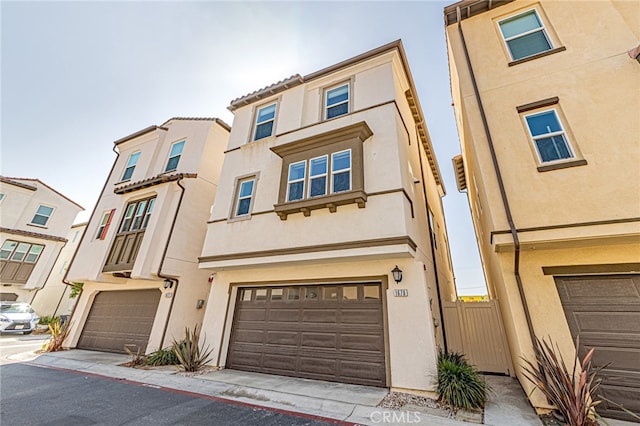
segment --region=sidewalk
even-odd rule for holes
[[[178,373],[173,366],[148,370],[123,367],[118,365],[130,360],[130,356],[126,355],[80,350],[70,350],[39,355],[23,354],[19,360],[37,366],[64,369],[128,381],[143,385],[196,394],[232,402],[251,405],[267,409],[320,417],[346,423],[366,425],[403,425],[410,424],[433,425],[469,425],[473,424],[441,416],[443,412],[425,407],[411,406],[406,412],[381,409],[375,406],[389,393],[387,389],[244,372],[233,370],[212,371],[197,375]],[[541,425],[540,421],[526,401],[524,394],[515,380],[507,377],[486,376],[495,390],[485,410],[485,424],[498,425]]]

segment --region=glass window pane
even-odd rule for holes
[[[0,250],[0,259],[8,259],[10,254],[11,254],[17,245],[17,242],[11,241],[5,241],[2,246]]]
[[[273,301],[278,300],[282,300],[283,298],[284,289],[280,288],[276,288],[271,290],[271,300]]]
[[[319,292],[319,288],[317,287],[307,287],[305,290],[305,300],[317,300],[318,298]]]
[[[269,120],[273,120],[275,116],[276,107],[276,103],[271,105],[263,108],[259,110],[257,119],[257,123],[260,123]]]
[[[251,196],[253,191],[254,180],[250,180],[248,181],[242,182],[239,195],[240,197],[244,197]]]
[[[291,287],[289,288],[288,289],[288,300],[299,300],[300,298],[300,289],[295,287]]]
[[[342,115],[347,114],[348,112],[348,103],[344,103],[339,105],[338,105],[327,109],[327,119],[328,119]]]
[[[357,286],[344,286],[342,289],[343,300],[357,300],[358,296],[358,294],[357,290],[358,290]]]
[[[244,301],[251,301],[252,291],[251,289],[242,289],[241,292],[242,292],[241,296],[241,300]]]
[[[37,214],[40,214],[45,216],[49,216],[52,214],[53,210],[53,208],[41,205],[40,205],[37,211]]]
[[[351,155],[351,151],[345,151],[332,154],[332,171],[337,171],[351,168],[351,161],[350,159]]]
[[[322,176],[324,177],[315,178],[311,180],[310,185],[310,197],[321,196],[326,194],[326,177]]]
[[[140,152],[136,152],[136,153],[131,154],[129,158],[127,163],[127,167],[135,166],[136,165],[141,153]]]
[[[33,245],[25,259],[25,262],[33,263],[36,262],[44,247],[45,246],[39,245]]]
[[[180,157],[178,156],[177,156],[169,159],[165,171],[172,171],[176,169],[179,162]]]
[[[316,158],[310,160],[310,176],[322,175],[327,173],[327,155],[322,157]]]
[[[509,38],[522,33],[541,27],[541,24],[534,10],[512,18],[499,23],[504,37]]]
[[[272,134],[274,122],[272,121],[268,121],[268,122],[261,124],[257,125],[254,140],[258,140],[267,137],[271,136]]]
[[[11,260],[18,261],[22,261],[24,258],[28,250],[29,250],[30,244],[24,243],[19,243],[11,259]]]
[[[186,141],[183,141],[173,144],[171,149],[170,156],[171,157],[179,155],[182,153],[185,142]]]
[[[304,179],[305,175],[306,166],[306,162],[300,162],[296,163],[290,164],[289,169],[289,181],[301,179]]]
[[[255,292],[256,295],[255,300],[258,301],[265,301],[267,298],[267,289],[256,289]]]
[[[548,111],[546,112],[526,117],[527,124],[533,136],[537,136],[547,134],[554,132],[562,131],[561,127],[554,112],[555,111]]]
[[[300,182],[292,183],[289,186],[289,192],[288,201],[293,201],[302,199],[304,195],[304,183],[305,182],[301,181]]]
[[[562,135],[549,138],[544,138],[536,140],[536,145],[542,161],[545,162],[558,160],[572,157],[565,139]]]
[[[327,91],[327,106],[331,106],[338,103],[348,100],[348,84],[340,87]]]
[[[330,287],[324,287],[324,299],[327,300],[337,300],[338,297],[337,292],[337,287],[332,286]]]
[[[364,286],[364,299],[380,299],[380,287],[378,286]]]
[[[516,60],[540,53],[551,49],[551,46],[543,31],[539,31],[511,40],[507,42],[509,49],[514,60]]]
[[[346,191],[350,190],[350,172],[348,171],[346,172],[338,173],[333,176],[333,193],[339,192]]]
[[[247,198],[239,200],[238,204],[238,208],[236,214],[238,216],[247,215],[249,212],[251,200],[251,198]]]

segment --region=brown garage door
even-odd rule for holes
[[[239,288],[231,336],[227,367],[235,369],[306,378],[378,386],[386,386],[383,314],[380,283],[251,288]]]
[[[103,351],[125,353],[125,344],[133,353],[140,349],[143,354],[146,348],[161,295],[160,291],[156,289],[149,290],[117,291],[103,291],[96,296],[77,345],[77,348]]]
[[[579,353],[581,358],[592,348],[596,348],[594,355],[594,365],[611,364],[600,373],[603,380],[601,395],[635,413],[640,413],[640,275],[616,275],[614,276],[595,276],[555,277],[556,283],[570,329],[574,340],[578,335],[580,339]],[[605,401],[596,408],[601,416],[628,420],[634,419],[614,404]]]

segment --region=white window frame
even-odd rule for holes
[[[307,172],[307,160],[302,160],[289,164],[287,176],[287,188],[285,201],[289,202],[293,202],[298,201],[305,199],[305,187]],[[294,200],[289,200],[290,192],[290,185],[293,183],[298,183],[302,182],[303,185],[302,190],[302,198]],[[292,180],[290,179],[291,171],[292,167],[300,164],[304,164],[304,171],[303,176],[304,177]]]
[[[309,180],[308,187],[307,198],[313,198],[320,197],[328,195],[329,175],[329,169],[330,165],[329,160],[329,155],[325,154],[320,156],[309,159]],[[323,176],[325,179],[324,192],[320,195],[311,195],[312,183],[314,179],[322,178]],[[324,158],[326,162],[326,171],[322,174],[312,175],[312,164],[314,160],[322,159]]]
[[[331,153],[331,161],[330,165],[331,181],[330,193],[332,194],[346,192],[351,191],[353,184],[352,179],[353,181],[353,154],[351,148],[344,150]],[[334,176],[337,174],[347,172],[345,171],[349,171],[349,187],[347,190],[337,191],[339,192],[334,191]],[[334,156],[338,154],[344,153],[345,152],[349,152],[349,169],[341,169],[336,171],[333,169],[334,161]]]
[[[121,182],[125,182],[131,180],[131,178],[134,172],[136,166],[141,154],[141,151],[135,151],[129,155],[125,169],[122,175]],[[126,177],[127,173],[130,168],[131,170],[131,175],[128,177]],[[135,162],[134,160],[132,164],[132,159],[134,158],[135,155]]]
[[[49,221],[55,212],[55,207],[50,206],[45,204],[39,204],[30,223],[30,225],[32,225],[42,227],[46,227],[49,222]],[[51,208],[51,211],[48,216],[43,214],[39,213],[39,211],[41,207]],[[38,216],[46,217],[45,223],[43,224],[35,223],[34,221],[37,215]]]
[[[252,175],[252,176],[243,177],[237,180],[237,187],[235,201],[233,207],[233,212],[232,217],[237,218],[246,218],[251,216],[253,206],[254,202],[254,198],[256,189],[257,177]],[[253,182],[250,194],[249,195],[241,196],[243,185],[249,182]],[[245,200],[249,198],[249,206],[246,213],[239,213],[239,210],[241,201]]]
[[[278,107],[278,103],[279,102],[275,101],[256,108],[252,141],[256,141],[270,137],[274,135],[275,129],[276,119]],[[271,134],[257,138],[258,127],[268,123],[272,121]],[[260,114],[261,111],[268,108],[274,106],[273,118],[259,122]]]
[[[103,212],[102,218],[98,227],[98,231],[95,237],[96,240],[104,240],[106,235],[106,231],[108,228],[115,213],[115,210],[112,210]],[[74,236],[74,240],[71,242],[75,242],[75,238],[77,235],[77,231]]]
[[[537,156],[539,164],[551,164],[574,160],[577,158],[575,150],[572,145],[556,108],[548,108],[546,109],[540,110],[526,114],[523,114],[523,118],[526,129],[527,129],[529,138],[532,144]],[[569,157],[552,160],[544,161],[541,154],[536,141],[540,139],[551,138],[549,137],[562,136],[570,155]],[[562,130],[535,136],[534,137],[527,121],[527,117],[531,117],[547,113],[552,111],[561,129]]]
[[[530,9],[525,11],[518,13],[498,21],[498,27],[507,51],[509,54],[512,61],[517,61],[546,52],[553,50],[554,46],[553,42],[549,36],[544,22],[536,9]],[[510,49],[508,42],[540,31],[542,32],[549,45],[549,49],[516,59]],[[534,29],[509,37],[505,37],[502,28],[502,23],[511,20],[513,20],[524,15],[531,13],[532,11],[541,27]]]
[[[351,111],[351,82],[347,81],[324,89],[323,104],[323,116],[324,120],[328,120],[340,117],[349,114]],[[330,106],[328,104],[329,96],[329,92],[342,88],[342,87],[347,86],[347,100]],[[347,112],[333,117],[328,117],[328,113],[330,108],[334,108],[345,103],[347,106]]]
[[[171,172],[177,170],[179,163],[181,157],[184,151],[184,148],[186,144],[186,140],[182,139],[184,140],[177,141],[171,144],[171,147],[169,151],[169,156],[167,160],[164,172],[167,173],[167,172]],[[182,143],[182,149],[181,149],[179,154],[171,156],[171,152],[173,151],[174,146],[178,145]],[[172,159],[178,157],[178,161],[176,163],[175,167],[170,169],[169,166],[171,162]]]

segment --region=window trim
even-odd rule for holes
[[[49,221],[55,212],[56,208],[46,204],[40,203],[37,208],[35,213],[29,224],[29,225],[34,226],[45,228],[46,228]],[[47,216],[38,213],[41,207],[51,208],[51,213]],[[44,224],[34,223],[34,218],[35,220],[36,216],[42,216],[47,218]]]
[[[150,205],[152,210],[155,202],[149,202],[156,199],[158,195],[154,195],[146,197],[127,201],[124,209],[124,213],[119,225],[117,235],[132,233],[143,232],[147,229],[148,221],[145,225],[145,217]],[[140,227],[133,229],[133,225],[135,221],[139,207],[143,202],[145,203],[143,212],[141,216]],[[123,229],[127,220],[129,220],[127,228]],[[131,208],[131,216],[127,215],[130,206]]]
[[[13,274],[11,278],[4,277],[3,279],[10,283],[17,283],[24,284],[28,281],[40,258],[46,249],[47,245],[17,240],[5,239],[0,246],[0,249],[3,249],[7,243],[13,243],[16,245],[9,251],[6,249],[0,251],[9,252],[7,257],[0,260],[3,264],[6,263],[20,264]],[[31,271],[30,271],[25,281],[21,280],[15,279],[15,275],[19,272],[24,264],[33,265]],[[21,252],[23,254],[20,260],[13,259],[18,249],[22,245],[27,245],[26,250]],[[37,247],[40,251],[36,251],[34,260],[28,260],[29,257]],[[2,271],[6,271],[4,267]]]
[[[328,190],[330,189],[329,182],[330,178],[329,173],[329,154],[325,154],[308,159],[309,160],[308,187],[307,198],[308,199],[326,196],[328,195]],[[312,185],[312,180],[322,178],[323,176],[325,180],[324,189],[322,195],[311,195]],[[326,165],[326,169],[324,173],[318,174],[312,176],[312,162],[319,159],[325,159]]]
[[[122,174],[120,182],[125,182],[130,181],[134,172],[141,155],[141,152],[142,151],[138,150],[130,154],[125,165],[125,168]],[[132,159],[137,153],[137,156],[134,163],[130,165],[130,163]],[[129,177],[126,177],[128,169],[131,169],[131,173]]]
[[[566,50],[564,47],[556,47],[553,39],[550,35],[550,33],[540,12],[534,7],[510,15],[497,21],[498,31],[510,60],[509,65],[510,66],[553,53]],[[507,42],[541,31],[550,48],[536,53],[519,58],[515,58]],[[514,36],[506,37],[503,32],[501,24],[505,22],[525,15],[531,13],[532,11],[541,27],[521,33]]]
[[[575,160],[577,157],[576,152],[569,138],[566,130],[555,107],[550,108],[545,108],[527,113],[523,113],[522,117],[526,127],[528,136],[532,144],[537,156],[537,161],[539,165],[546,165],[560,163]],[[568,157],[552,160],[544,161],[538,147],[537,140],[554,137],[557,136],[562,136],[570,156]],[[541,115],[552,112],[561,130],[534,136],[528,123],[527,118]]]
[[[352,83],[351,79],[346,81],[343,81],[324,88],[323,90],[322,103],[322,119],[323,121],[335,119],[349,114],[352,110]],[[347,85],[347,100],[339,103],[339,104],[329,107],[328,102],[328,94],[332,91],[340,88]],[[345,103],[347,104],[347,112],[332,117],[328,117],[328,112],[329,108],[332,108]]]
[[[275,136],[276,126],[276,122],[278,114],[279,106],[279,99],[274,100],[255,107],[253,125],[251,136],[251,141],[257,141]],[[274,114],[273,118],[260,123],[258,123],[259,116],[261,110],[271,107],[271,106],[275,106],[273,114]],[[271,132],[268,136],[257,138],[257,131],[259,126],[269,122],[273,122]]]
[[[184,148],[186,144],[186,139],[182,139],[180,140],[172,143],[170,147],[166,164],[164,171],[164,173],[167,173],[172,172],[177,170],[181,157],[184,151]],[[172,157],[171,153],[173,150],[174,146],[179,145],[177,144],[182,144],[182,149],[181,149],[179,154],[177,155],[173,155]],[[177,157],[178,159],[174,168],[169,169],[169,166],[172,159]]]
[[[99,224],[98,225],[98,231],[95,236],[95,240],[104,240],[108,231],[110,225],[113,217],[115,213],[115,209],[111,209],[113,210],[103,212],[103,214]]]
[[[290,163],[288,167],[287,180],[287,191],[285,200],[288,202],[292,202],[299,201],[305,199],[305,189],[307,177],[307,160],[303,160],[299,161]],[[290,200],[290,192],[291,184],[299,183],[302,182],[302,197],[294,200]],[[291,180],[290,175],[291,177],[291,171],[292,167],[300,164],[304,165],[303,177],[301,179],[297,179]]]
[[[329,194],[337,194],[345,192],[351,191],[353,187],[353,156],[352,149],[348,148],[343,150],[331,153],[331,161],[330,165],[331,171],[331,181],[330,190]],[[334,156],[338,154],[344,153],[345,152],[349,152],[349,165],[348,169],[341,169],[337,171],[333,171],[334,160]],[[349,171],[349,186],[347,190],[335,191],[334,188],[335,179],[335,175],[340,173],[344,173]]]
[[[232,222],[235,221],[246,220],[251,218],[256,196],[257,185],[259,178],[259,173],[253,173],[237,177],[234,184],[234,195],[229,215],[227,220]],[[240,197],[240,192],[242,188],[242,183],[253,181],[252,191],[250,197]],[[250,198],[248,211],[246,214],[238,215],[238,210],[241,199],[245,199]]]

